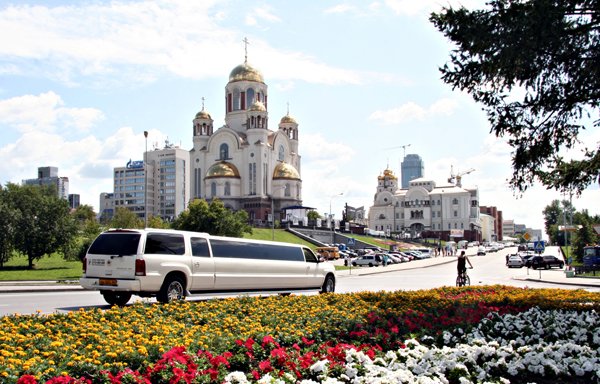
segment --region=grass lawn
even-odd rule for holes
[[[0,281],[17,281],[30,280],[34,281],[49,280],[59,281],[68,280],[76,280],[80,278],[82,273],[82,263],[79,261],[65,261],[61,254],[54,254],[43,257],[34,263],[34,269],[28,269],[28,262],[27,257],[18,255],[12,258],[5,264],[3,269],[0,269]]]

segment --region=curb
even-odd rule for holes
[[[514,280],[525,281],[538,282],[558,285],[562,285],[575,286],[595,288],[600,288],[600,282],[597,284],[586,283],[584,282],[556,281],[544,279],[526,278],[513,277],[512,279]]]

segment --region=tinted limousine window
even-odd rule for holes
[[[154,233],[149,233],[146,240],[145,251],[146,254],[168,254],[183,255],[185,252],[185,245],[183,236],[178,234]]]
[[[141,233],[118,233],[114,232],[109,234],[102,234],[93,242],[88,251],[89,254],[108,255],[134,255],[137,253],[139,241],[141,236]]]
[[[304,262],[304,256],[301,248],[295,247],[282,246],[267,244],[261,244],[241,242],[233,242],[213,239],[210,241],[214,257],[233,258],[256,259],[278,260],[297,261]]]

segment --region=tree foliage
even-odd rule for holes
[[[117,207],[113,217],[109,224],[113,228],[143,228],[144,224],[143,220],[137,216],[134,212],[126,208],[122,207]]]
[[[307,212],[307,216],[308,220],[316,220],[322,217],[320,215],[316,210],[310,210]]]
[[[148,221],[147,226],[149,228],[163,229],[167,229],[171,227],[170,226],[169,223],[164,221],[161,217],[157,216],[151,216]]]
[[[210,203],[203,199],[195,199],[189,204],[188,208],[179,215],[172,225],[174,229],[185,230],[199,232],[205,232],[214,235],[237,237],[241,237],[245,233],[252,233],[252,229],[248,223],[248,213],[242,210],[236,211],[232,211],[226,208],[221,200],[217,199],[213,199]]]
[[[593,182],[600,181],[600,143],[579,143],[578,136],[581,130],[598,127],[600,123],[598,116],[600,97],[600,0],[491,0],[486,9],[444,8],[441,12],[432,14],[429,21],[457,46],[450,54],[450,61],[440,69],[443,81],[456,89],[467,91],[485,110],[493,133],[499,137],[506,137],[513,148],[512,159],[513,174],[509,184],[521,193],[538,180],[548,187],[563,190],[572,189],[579,193]],[[573,150],[577,144],[584,144],[584,149],[577,159],[565,159],[563,150]]]
[[[70,214],[70,208],[67,200],[58,198],[55,189],[51,187],[19,185],[9,183],[1,194],[3,202],[8,212],[12,212],[12,244],[15,250],[25,254],[28,258],[28,268],[33,268],[34,262],[45,255],[58,251],[63,252],[69,248],[78,228],[73,218]]]

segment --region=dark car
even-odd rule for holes
[[[530,264],[532,269],[538,269],[542,268],[547,269],[554,267],[563,268],[564,266],[564,261],[561,260],[554,256],[546,255],[548,256],[535,256],[530,259]]]

